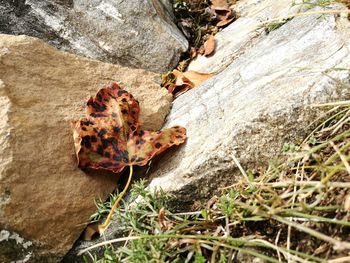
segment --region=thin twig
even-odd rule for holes
[[[251,183],[248,176],[245,171],[240,164],[238,160],[232,152],[231,156],[234,162],[239,169],[241,173],[245,179],[248,184],[251,185]]]
[[[275,246],[279,247],[278,246],[279,239],[282,229],[280,229],[277,234],[276,237],[275,242]],[[279,261],[282,262],[281,255],[280,256],[280,251],[278,250],[276,250],[278,257]]]

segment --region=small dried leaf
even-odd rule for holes
[[[172,73],[175,77],[176,78],[175,85],[172,85],[168,87],[168,91],[174,94],[174,97],[177,97],[181,95],[190,89],[200,85],[203,82],[213,76],[213,74],[209,74],[201,73],[195,71],[191,71],[181,72],[177,70],[173,70]]]
[[[200,54],[203,55],[205,51],[204,46],[202,46],[196,51]]]
[[[74,131],[74,137],[76,152],[79,163],[79,167],[84,168],[101,169],[110,170],[117,173],[123,171],[126,166],[136,165],[141,166],[146,165],[149,160],[173,145],[178,145],[184,142],[186,137],[186,130],[182,127],[178,126],[160,131],[148,131],[139,129],[139,104],[130,93],[120,88],[115,82],[110,85],[103,87],[94,98],[90,98],[87,104],[87,117],[77,122]]]
[[[205,49],[204,54],[205,56],[209,56],[209,55],[213,54],[213,53],[215,49],[215,39],[213,35],[210,35],[206,42],[204,44],[204,51]]]
[[[190,80],[191,84],[192,82],[194,86],[192,87],[196,87],[203,83],[205,81],[213,76],[213,74],[202,73],[194,71],[187,71],[183,73],[184,77],[185,77]]]
[[[190,58],[193,59],[197,56],[197,52],[196,48],[192,47],[191,46],[190,53]]]
[[[222,27],[227,25],[233,21],[235,19],[233,18],[230,19],[221,21],[218,22],[216,26],[218,27]]]
[[[202,73],[194,71],[189,70],[191,71],[182,72],[175,70],[173,70],[173,73],[176,78],[176,82],[175,82],[178,86],[183,85],[185,84],[190,86],[193,87],[199,86],[201,83],[210,78],[214,75],[212,74]]]
[[[162,230],[165,231],[169,230],[172,226],[172,222],[166,217],[165,212],[165,208],[163,207],[159,210],[158,217],[158,222],[161,227]]]

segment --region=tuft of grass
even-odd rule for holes
[[[116,216],[124,232],[124,236],[113,240],[108,240],[81,251],[81,254],[88,253],[98,247],[104,246],[105,252],[102,258],[91,257],[88,262],[233,262],[245,255],[245,262],[251,262],[256,257],[268,262],[349,262],[350,242],[350,100],[313,106],[316,107],[328,107],[329,110],[325,117],[301,144],[297,145],[290,143],[284,146],[285,159],[270,162],[266,169],[257,173],[245,171],[234,157],[235,161],[242,173],[242,178],[234,184],[223,189],[221,195],[213,198],[202,208],[192,212],[174,213],[168,209],[172,196],[160,190],[153,192],[146,191],[144,180],[134,184],[130,197],[124,207],[116,212]]]

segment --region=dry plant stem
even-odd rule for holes
[[[232,152],[231,156],[234,162],[239,169],[244,178],[249,185],[252,186],[247,174],[241,165],[238,160]],[[226,188],[222,188],[220,189],[224,189]]]
[[[275,241],[275,246],[278,247],[278,244],[280,236],[282,229],[280,229],[277,234]],[[278,250],[276,250],[278,257],[279,261],[282,262],[281,255],[280,251]]]
[[[289,224],[288,226],[287,235],[287,250],[290,250],[290,246],[291,242],[290,243],[291,238],[292,228]],[[293,189],[292,204],[291,206],[292,210],[294,208],[295,200],[297,196],[297,187],[298,186],[294,185]],[[294,182],[298,182],[300,162],[299,160],[297,167],[296,175],[295,178]],[[287,259],[287,261],[288,263],[291,262],[290,254],[288,254]],[[302,179],[301,181],[303,181]],[[292,218],[291,220],[293,220]]]
[[[341,152],[339,148],[331,141],[332,142],[330,142],[332,146],[341,159],[348,172],[349,176],[350,174],[350,165],[346,158]]]
[[[98,227],[101,229],[99,230],[103,230],[102,231],[108,226],[110,222],[116,207],[117,207],[120,201],[125,194],[130,185],[133,173],[133,167],[132,165],[130,166],[129,167],[130,170],[128,180],[123,190],[119,195],[112,207],[104,223]]]
[[[335,102],[327,103],[319,104],[315,104],[311,106],[313,107],[319,107],[334,106],[346,106],[350,105],[350,100],[344,100],[346,101]],[[350,68],[349,69],[350,71]]]

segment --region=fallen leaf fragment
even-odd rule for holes
[[[184,77],[185,77],[190,80],[190,81],[193,85],[193,87],[197,87],[198,86],[208,79],[212,77],[215,74],[202,73],[190,70],[183,73]]]
[[[158,217],[158,222],[161,227],[162,230],[165,231],[169,230],[172,226],[173,225],[171,221],[167,218],[165,212],[165,208],[163,207],[159,210]]]
[[[215,16],[218,21],[219,22],[215,25],[218,27],[222,27],[225,26],[230,23],[234,20],[234,14],[232,10],[233,9],[230,9],[227,1],[225,0],[212,0],[211,3],[212,1],[211,9],[215,12]]]
[[[209,56],[209,55],[213,54],[213,53],[215,49],[215,40],[214,35],[210,35],[208,39],[207,40],[206,42],[205,40],[204,47],[204,54],[205,56]]]
[[[231,9],[218,9],[216,10],[215,11],[216,15],[216,19],[221,21],[225,21],[233,17],[233,13]]]
[[[191,87],[194,87],[193,83],[186,77],[185,73],[178,70],[173,70],[172,72],[175,77],[175,85],[178,86],[187,85]]]
[[[233,18],[230,19],[221,21],[218,22],[216,26],[218,27],[222,27],[225,26],[230,23],[235,19]]]

